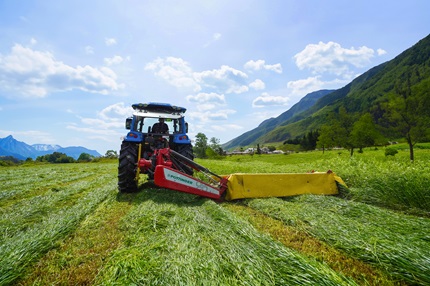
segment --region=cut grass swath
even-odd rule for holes
[[[285,224],[294,226],[304,230],[333,246],[340,249],[353,256],[382,268],[389,274],[415,285],[430,285],[430,237],[429,233],[430,219],[404,215],[361,203],[343,200],[335,197],[305,195],[286,200],[275,198],[250,200],[246,201],[247,205],[275,218],[282,220]]]
[[[125,233],[124,247],[114,252],[96,279],[97,285],[278,285],[355,285],[355,283],[338,274],[326,265],[307,258],[275,241],[268,236],[258,232],[247,222],[239,219],[232,213],[212,201],[185,194],[162,190],[147,189],[136,195],[140,204],[123,219],[121,228]]]
[[[73,205],[82,196],[96,188],[100,184],[96,181],[80,180],[57,191],[50,191],[46,192],[42,195],[32,197],[27,200],[22,200],[15,204],[11,204],[7,208],[3,208],[0,214],[0,225],[2,226],[0,230],[0,243],[9,237],[13,237],[18,232],[30,228],[32,224],[42,221],[47,215],[69,205]],[[97,180],[106,181],[112,176],[109,174],[100,176]]]
[[[0,285],[6,285],[11,283],[21,277],[27,267],[38,259],[41,255],[45,253],[56,245],[56,241],[64,237],[72,231],[86,215],[90,213],[96,206],[106,198],[109,193],[115,192],[115,179],[111,179],[104,182],[107,187],[100,187],[88,193],[77,201],[75,205],[68,207],[64,207],[46,216],[43,221],[33,224],[30,228],[5,239],[0,247]]]
[[[0,177],[7,173],[8,179],[1,183],[0,194],[0,207],[4,208],[10,205],[18,202],[22,200],[27,200],[34,196],[42,195],[46,192],[55,189],[59,189],[71,183],[84,180],[89,180],[93,176],[98,175],[98,172],[82,164],[71,164],[66,166],[58,165],[51,166],[49,165],[39,165],[28,167],[21,167],[23,168],[14,167],[6,173],[4,169],[0,168]]]
[[[259,231],[270,234],[273,238],[279,241],[288,247],[296,250],[301,253],[314,258],[318,261],[323,261],[333,269],[339,273],[343,273],[345,276],[353,278],[359,285],[390,286],[398,285],[396,286],[408,285],[395,279],[390,279],[389,275],[377,268],[362,261],[346,255],[343,251],[338,250],[306,232],[292,226],[286,225],[281,221],[270,217],[257,210],[251,208],[244,205],[239,202],[225,202],[221,205],[230,210],[235,214],[248,221]]]
[[[121,245],[124,238],[122,233],[118,228],[118,224],[121,219],[133,206],[126,201],[118,200],[115,193],[111,193],[105,201],[101,203],[98,207],[81,222],[74,233],[62,242],[60,246],[48,252],[38,263],[34,265],[32,272],[23,279],[19,281],[19,286],[32,285],[91,285],[100,268],[111,252]]]

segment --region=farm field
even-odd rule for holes
[[[228,174],[237,172],[256,173],[282,173],[332,170],[344,179],[350,188],[338,196],[316,196],[308,195],[286,198],[251,199],[220,203],[196,196],[158,188],[148,182],[143,182],[138,193],[120,195],[117,191],[117,160],[93,163],[24,165],[0,168],[0,285],[430,285],[430,149],[416,149],[416,162],[409,162],[407,150],[399,149],[398,155],[385,157],[383,147],[379,150],[369,149],[350,158],[347,151],[314,152],[285,155],[247,155],[227,157],[222,160],[196,160],[215,173]]]

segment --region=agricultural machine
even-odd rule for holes
[[[330,171],[323,173],[281,174],[243,174],[239,173],[222,176],[215,174],[203,166],[194,162],[194,158],[191,141],[187,134],[188,126],[184,116],[185,108],[163,103],[139,103],[131,105],[134,111],[133,116],[126,119],[125,126],[129,131],[123,140],[119,156],[118,177],[118,187],[120,192],[134,192],[138,190],[140,174],[146,174],[149,180],[153,180],[154,184],[160,187],[193,194],[214,199],[224,198],[228,200],[245,198],[290,196],[308,193],[329,195],[338,193],[337,183],[344,184],[342,180]]]

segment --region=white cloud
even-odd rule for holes
[[[124,124],[125,118],[131,116],[133,109],[129,106],[125,106],[123,102],[119,102],[108,106],[103,109],[97,113],[95,117],[86,117],[76,116],[80,119],[80,124],[74,123],[67,126],[68,129],[80,132],[87,133],[94,135],[97,134],[106,138],[106,141],[110,141],[109,137],[113,137],[119,134],[117,130],[123,128],[124,128]]]
[[[200,93],[196,95],[188,95],[186,98],[188,102],[192,102],[197,103],[197,109],[200,111],[205,111],[212,110],[220,106],[222,106],[226,104],[225,98],[224,94],[210,93]]]
[[[249,90],[248,86],[244,85],[234,85],[232,86],[228,89],[226,91],[227,94],[231,93],[240,94],[248,91]]]
[[[118,102],[120,103],[113,104],[105,108],[98,113],[99,117],[102,119],[107,120],[116,119],[118,118],[123,119],[131,115],[133,111],[132,107],[130,106],[125,106],[123,102]]]
[[[242,130],[243,128],[242,126],[234,124],[225,124],[221,125],[217,124],[216,125],[212,125],[211,128],[216,131],[221,132],[225,132],[227,130]]]
[[[89,55],[95,54],[94,53],[94,48],[90,46],[86,46],[85,49],[85,53]]]
[[[46,144],[54,144],[56,143],[54,137],[51,133],[41,131],[33,130],[20,131],[12,130],[0,130],[0,138],[7,137],[5,136],[12,135],[16,140],[25,142],[28,144],[39,144],[37,143]]]
[[[108,66],[110,66],[120,64],[126,61],[128,61],[131,59],[128,57],[124,58],[120,56],[116,55],[114,57],[110,58],[104,58],[104,63]]]
[[[222,35],[221,33],[215,33],[212,35],[212,39],[205,44],[204,44],[203,48],[204,46],[205,48],[209,46],[213,43],[221,39]]]
[[[272,96],[267,93],[263,93],[258,97],[253,100],[252,105],[254,107],[276,106],[280,106],[289,104],[288,103],[289,99],[288,97],[278,96]]]
[[[257,90],[261,90],[265,89],[265,84],[262,80],[258,79],[256,79],[256,80],[250,83],[249,86],[254,89]]]
[[[105,44],[108,46],[116,45],[117,44],[117,40],[114,38],[105,38]]]
[[[329,81],[322,81],[320,76],[316,76],[314,77],[307,77],[309,78],[293,81],[287,82],[287,86],[290,90],[289,93],[290,97],[300,98],[304,96],[309,93],[319,90],[324,89],[336,89],[340,86],[345,85],[351,81],[347,79],[336,79]]]
[[[71,67],[55,59],[53,55],[49,52],[36,51],[18,44],[13,46],[10,54],[5,56],[0,56],[0,88],[10,91],[14,91],[22,95],[34,97],[43,97],[51,92],[66,91],[74,89],[79,89],[88,92],[106,94],[124,87],[117,83],[117,75],[110,69],[105,67],[97,68],[88,65],[84,66]]]
[[[248,88],[246,84],[247,74],[243,72],[233,68],[226,65],[222,65],[220,69],[209,70],[198,73],[194,73],[194,77],[199,84],[208,88],[227,93],[234,93],[239,94],[248,91]]]
[[[280,63],[272,65],[265,64],[265,62],[264,60],[260,60],[254,61],[255,60],[251,60],[246,63],[245,62],[244,68],[247,70],[254,70],[256,71],[264,69],[264,70],[268,70],[273,71],[280,74],[282,73],[282,67]]]
[[[373,49],[363,46],[357,49],[353,47],[349,49],[343,48],[340,44],[333,42],[324,43],[320,42],[317,44],[310,44],[306,46],[304,50],[294,56],[294,58],[299,69],[310,69],[314,74],[329,73],[334,74],[338,76],[347,74],[349,78],[351,75],[350,66],[358,67],[359,68],[364,67],[369,64],[372,57],[374,57],[375,52]]]
[[[225,98],[224,94],[210,93],[200,93],[196,95],[189,95],[185,98],[190,102],[205,103],[213,103],[221,105],[225,104]]]
[[[215,33],[213,36],[213,40],[216,41],[220,39],[222,35],[219,33]]]
[[[206,111],[202,112],[194,111],[188,113],[188,117],[197,121],[203,124],[212,121],[218,121],[227,120],[229,114],[233,114],[237,112],[236,111],[231,109],[226,109],[224,110],[218,110],[217,112],[211,111]]]
[[[210,70],[199,72],[194,72],[190,66],[189,63],[180,58],[171,57],[163,58],[158,58],[145,66],[145,70],[151,71],[157,76],[163,79],[172,85],[178,88],[187,88],[192,89],[195,93],[205,88],[220,93],[235,93],[237,94],[245,92],[249,90],[246,82],[248,77],[246,73],[225,65],[224,65],[219,69]]]
[[[200,91],[201,87],[196,81],[193,76],[193,72],[190,66],[187,62],[180,58],[170,57],[164,58],[166,59],[159,58],[149,63],[145,66],[145,70],[153,71],[155,75],[163,79],[173,86],[180,88],[189,88],[195,91]]]
[[[118,137],[119,133],[117,131],[113,130],[109,130],[108,127],[112,127],[114,125],[104,123],[101,121],[97,121],[93,120],[91,125],[90,122],[85,122],[90,125],[97,126],[99,126],[99,128],[89,127],[80,127],[75,124],[69,124],[69,125],[65,127],[70,130],[72,130],[83,133],[87,133],[93,135],[99,135],[105,138],[105,141],[112,141],[113,136],[114,137]],[[115,126],[119,128],[119,125]],[[97,124],[101,124],[102,125],[97,125]]]
[[[383,55],[387,53],[385,50],[381,49],[377,49],[377,53],[379,56]]]
[[[324,83],[325,82],[321,81],[320,76],[317,76],[313,77],[309,77],[305,79],[295,80],[297,81],[291,81],[287,83],[287,87],[292,90],[291,94],[295,96],[304,96],[309,93],[318,90],[322,89],[324,87]]]

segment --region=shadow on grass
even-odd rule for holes
[[[167,189],[156,186],[153,182],[146,182],[138,186],[138,192],[124,193],[119,192],[116,197],[117,201],[132,204],[139,204],[146,201],[150,200],[156,203],[163,204],[174,204],[182,207],[191,206],[189,207],[198,206],[203,204],[209,199],[195,195],[172,190]]]

